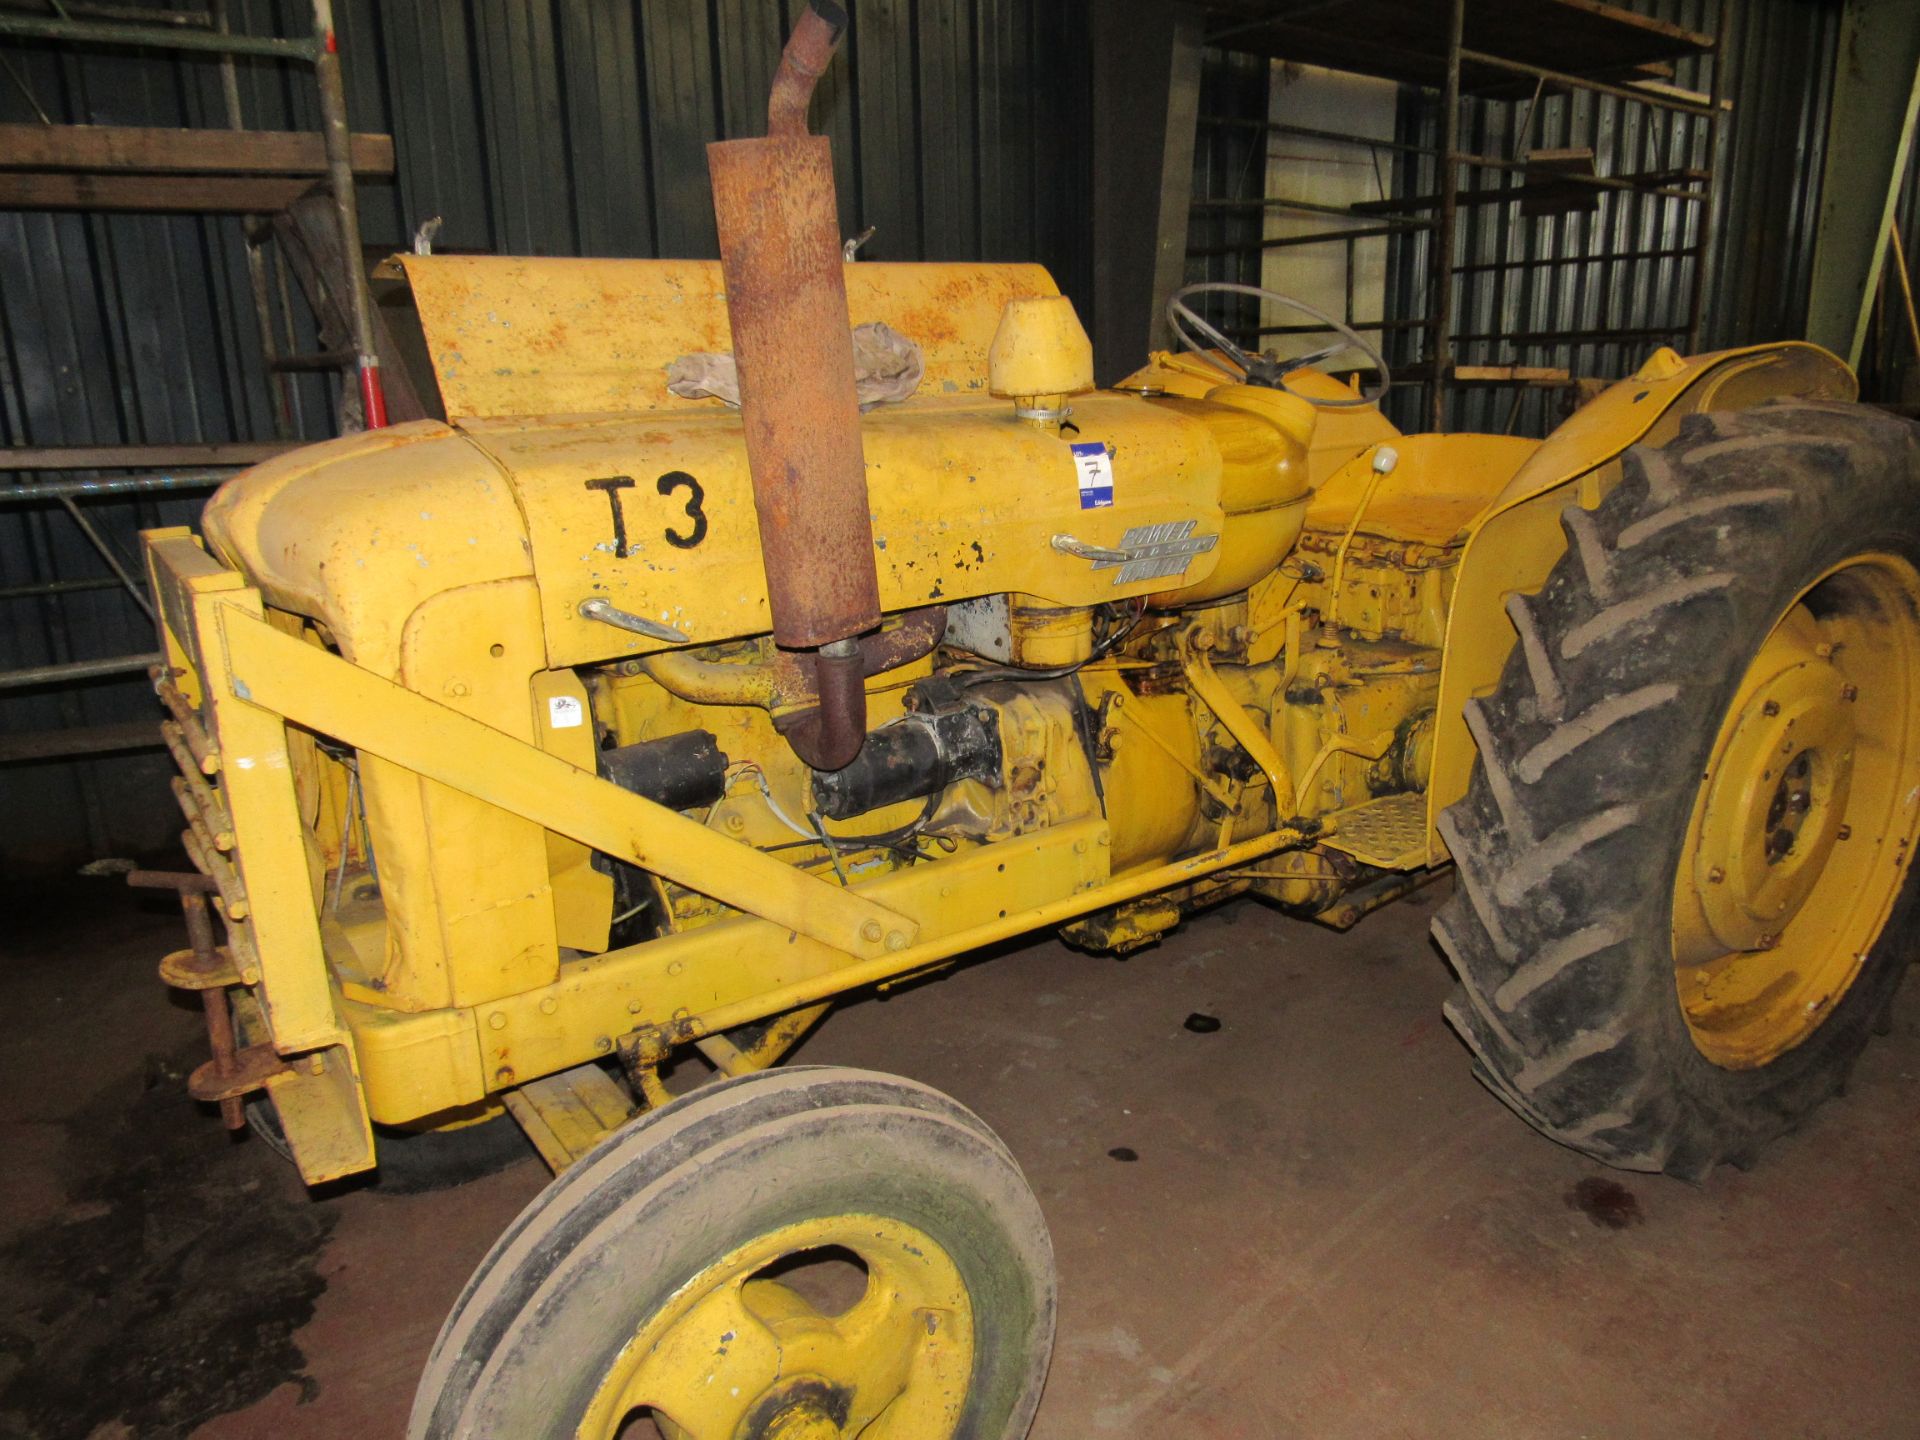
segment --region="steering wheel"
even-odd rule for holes
[[[1382,355],[1350,326],[1293,297],[1259,287],[1231,282],[1200,282],[1183,287],[1170,296],[1165,307],[1168,324],[1179,343],[1234,382],[1277,388],[1322,408],[1349,408],[1375,405],[1386,395],[1391,383],[1389,368]],[[1271,353],[1250,355],[1202,316],[1188,303],[1188,298],[1208,293],[1231,293],[1271,301],[1314,318],[1342,339],[1340,343],[1282,361]],[[1371,360],[1379,378],[1373,386],[1351,399],[1335,400],[1294,391],[1286,382],[1286,375],[1321,364],[1350,349],[1357,349]],[[1206,351],[1205,341],[1225,354],[1241,370],[1235,374]]]

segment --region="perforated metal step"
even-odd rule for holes
[[[1333,824],[1333,833],[1321,843],[1366,863],[1386,869],[1413,869],[1427,864],[1427,841],[1426,796],[1421,792],[1408,792],[1379,798],[1329,817]]]

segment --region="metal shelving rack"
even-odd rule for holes
[[[343,375],[341,415],[348,429],[386,425],[387,398],[379,363],[379,331],[361,247],[354,174],[392,175],[394,168],[391,137],[350,134],[331,0],[313,0],[311,33],[284,37],[235,33],[228,26],[225,0],[209,0],[206,10],[159,9],[69,0],[0,0],[0,38],[217,56],[228,128],[178,130],[55,124],[0,125],[0,209],[235,214],[245,226],[247,267],[267,369],[275,382],[275,441],[203,446],[145,445],[0,449],[0,470],[16,475],[53,471],[62,477],[0,485],[0,504],[54,503],[62,507],[112,572],[111,578],[49,581],[0,589],[0,600],[24,600],[119,586],[151,617],[152,605],[136,566],[91,521],[80,503],[89,497],[209,490],[235,471],[297,444],[299,424],[291,377],[302,372],[333,369]],[[327,277],[350,348],[301,355],[294,348],[283,245],[269,258],[267,244],[277,233],[284,242],[303,205],[323,200],[329,222]],[[297,63],[313,69],[321,124],[318,132],[245,130],[235,66],[241,56]],[[89,731],[0,736],[0,759],[51,758],[129,748],[127,726],[102,726]],[[159,656],[139,653],[0,672],[0,690],[79,683],[83,680],[144,672]],[[104,480],[65,478],[75,471],[126,471]]]
[[[1347,246],[1350,276],[1354,243],[1375,236],[1425,238],[1424,311],[1362,324],[1355,328],[1421,334],[1424,344],[1416,369],[1429,428],[1445,429],[1449,390],[1456,385],[1563,386],[1577,383],[1567,370],[1544,365],[1456,363],[1457,345],[1495,344],[1519,350],[1658,338],[1698,343],[1706,285],[1719,125],[1728,107],[1717,43],[1727,32],[1730,0],[1720,0],[1716,30],[1711,36],[1596,0],[1450,0],[1443,5],[1413,0],[1207,0],[1207,46],[1391,80],[1436,95],[1438,143],[1427,145],[1236,117],[1201,116],[1201,125],[1243,126],[1395,154],[1401,173],[1431,172],[1434,178],[1428,193],[1397,194],[1347,207],[1316,206],[1285,197],[1242,200],[1196,197],[1196,213],[1226,207],[1339,215],[1354,224],[1330,232],[1189,249],[1189,259],[1260,253],[1282,246],[1337,243]],[[1504,333],[1461,333],[1456,326],[1455,286],[1466,275],[1652,258],[1691,261],[1686,310],[1674,325]],[[1462,214],[1476,207],[1520,204],[1528,215],[1586,209],[1608,192],[1651,196],[1697,207],[1686,245],[1607,256],[1524,256],[1457,264]],[[1580,157],[1528,150],[1544,97],[1581,91],[1704,121],[1704,164],[1604,176],[1565,162]],[[1468,154],[1460,142],[1463,101],[1477,97],[1526,105],[1511,155]],[[1676,60],[1704,59],[1712,80],[1705,94],[1673,85]],[[1305,332],[1313,326],[1260,326],[1254,336]]]

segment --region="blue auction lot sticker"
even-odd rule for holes
[[[1112,507],[1114,495],[1113,466],[1111,451],[1104,442],[1071,443],[1077,475],[1080,507],[1084,509]]]

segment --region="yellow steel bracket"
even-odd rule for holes
[[[299,640],[236,608],[222,614],[225,655],[233,694],[242,700],[524,818],[740,910],[850,955],[868,957],[906,950],[919,934],[915,921],[863,895],[838,888],[528,744]]]
[[[166,723],[169,744],[180,764],[190,827],[185,838],[195,863],[215,880],[228,936],[245,987],[236,992],[235,1017],[248,1044],[270,1041],[278,1054],[297,1057],[265,1082],[304,1180],[314,1185],[367,1169],[375,1163],[369,1117],[359,1082],[359,1058],[338,1009],[323,954],[283,725],[277,717],[234,702],[218,635],[227,616],[266,628],[259,593],[208,554],[184,527],[144,533],[148,574],[157,602],[164,670],[189,712]],[[249,837],[244,851],[234,848],[234,834],[243,830]]]
[[[1294,813],[1296,802],[1295,788],[1286,764],[1272,744],[1264,726],[1229,691],[1212,666],[1203,644],[1212,637],[1197,629],[1189,634],[1182,648],[1182,664],[1193,692],[1209,709],[1265,775],[1274,793],[1277,816],[1283,820]]]
[[[336,1013],[313,904],[301,822],[281,722],[248,707],[218,703],[228,687],[224,652],[215,639],[226,617],[266,630],[259,593],[202,549],[185,530],[147,532],[147,553],[158,606],[167,667],[208,699],[206,732],[212,748],[203,769],[218,780],[219,825],[188,830],[188,847],[196,861],[220,886],[220,904],[243,979],[258,974],[276,1048],[284,1054],[342,1043],[347,1034]],[[232,848],[233,834],[249,836],[244,852]]]

